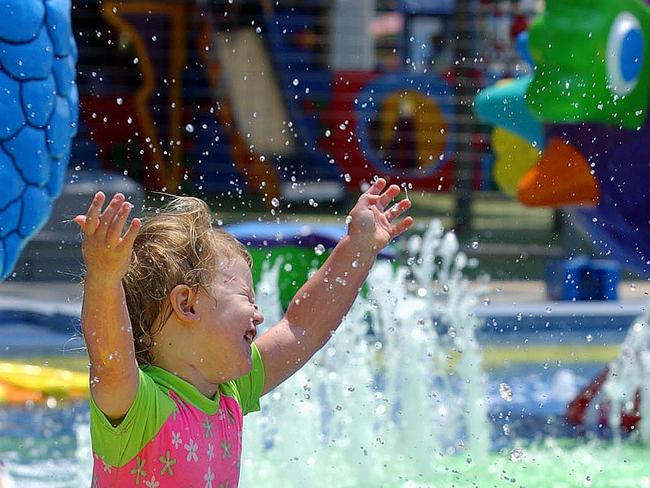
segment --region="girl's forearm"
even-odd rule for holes
[[[297,326],[303,329],[305,335],[303,339],[308,349],[311,343],[320,348],[329,338],[332,332],[339,326],[342,319],[349,310],[358,294],[376,258],[377,251],[366,246],[353,242],[350,237],[346,236],[339,242],[323,265],[316,272],[298,291],[288,307],[285,317],[293,326]]]
[[[109,282],[101,277],[89,273],[86,277],[84,285],[84,294],[82,312],[82,331],[87,347],[90,360],[91,368],[95,373],[124,371],[136,363],[131,325],[124,292],[121,281]]]

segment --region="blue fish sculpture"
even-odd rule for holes
[[[71,19],[71,0],[0,0],[0,281],[10,275],[25,244],[44,224],[50,216],[54,199],[61,193],[70,156],[72,140],[77,130],[79,106],[76,76],[77,49],[72,32]]]

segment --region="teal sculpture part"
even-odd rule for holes
[[[650,8],[640,0],[547,0],[545,12],[535,19],[529,29],[528,49],[536,65],[534,77],[527,93],[527,100],[533,112],[547,123],[576,123],[580,122],[603,123],[633,130],[643,126],[647,118],[649,84]]]
[[[70,156],[72,140],[76,133],[79,109],[76,75],[77,48],[72,33],[70,0],[0,0],[0,256],[0,281],[11,273],[24,246],[49,218],[54,199],[61,193]]]
[[[474,111],[482,120],[492,125],[506,129],[541,148],[544,144],[544,136],[542,123],[533,116],[525,100],[525,95],[532,80],[532,75],[528,75],[502,83],[497,83],[481,91],[474,100]]]

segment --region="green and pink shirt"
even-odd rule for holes
[[[120,424],[114,427],[90,398],[91,433],[94,462],[92,488],[142,487],[147,488],[235,488],[238,484],[242,445],[243,414],[259,410],[259,400],[264,384],[264,369],[258,349],[254,344],[252,348],[253,367],[249,374],[237,380],[222,384],[213,399],[205,397],[194,386],[165,370],[152,366],[140,371],[139,387],[133,404]]]

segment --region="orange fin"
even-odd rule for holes
[[[552,138],[548,143],[546,148],[538,162],[523,176],[518,185],[517,194],[519,201],[530,206],[547,206],[551,207],[574,206],[594,207],[598,205],[600,197],[599,185],[586,159],[576,147],[558,138]]]

